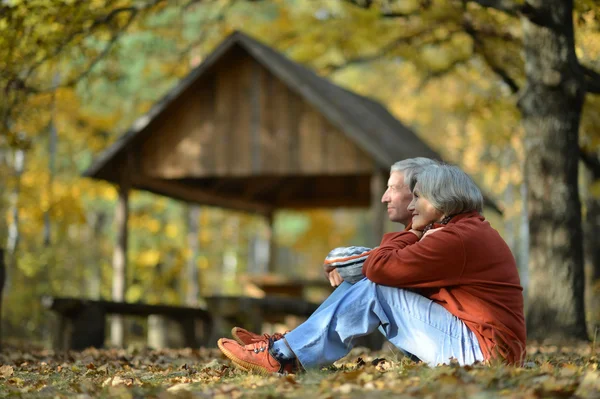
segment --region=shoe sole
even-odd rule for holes
[[[249,370],[236,362],[231,358],[230,354],[221,344],[220,339],[217,343],[218,347],[225,356],[234,363],[235,366],[239,368],[243,371],[249,371]]]
[[[236,365],[245,371],[253,371],[265,376],[269,376],[270,375],[278,373],[270,371],[265,368],[245,361],[237,358],[234,354],[229,351],[221,344],[221,339],[217,343],[217,344],[222,353]]]

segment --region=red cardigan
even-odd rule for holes
[[[379,247],[372,252],[363,265],[363,274],[370,280],[378,284],[411,289],[441,305],[464,322],[477,337],[485,359],[500,358],[511,364],[521,364],[525,356],[526,330],[523,309],[523,295],[515,260],[509,248],[502,238],[480,214],[473,212],[455,216],[444,228],[425,237],[419,241],[415,234],[406,231],[386,234]]]

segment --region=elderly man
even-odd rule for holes
[[[386,204],[389,221],[403,224],[406,230],[410,226],[412,215],[407,209],[413,198],[409,185],[412,177],[428,166],[438,162],[427,158],[420,157],[407,159],[397,162],[391,166],[387,187],[380,201]],[[354,283],[362,278],[362,264],[368,255],[370,248],[360,247],[350,247],[334,249],[327,258],[324,267],[325,273],[332,286],[337,288],[320,306],[313,314],[318,313],[339,299]],[[241,344],[246,345],[265,338],[266,334],[256,334],[235,326],[232,330],[232,337]],[[281,338],[282,334],[276,333],[275,338]]]

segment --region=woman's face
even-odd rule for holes
[[[418,230],[423,230],[429,223],[441,221],[444,217],[443,213],[435,208],[433,206],[428,200],[420,196],[419,189],[419,185],[417,184],[413,192],[413,199],[408,207],[408,211],[412,213],[412,228]]]

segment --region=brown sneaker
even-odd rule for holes
[[[273,342],[283,338],[284,334],[280,333],[274,333],[272,336],[266,333],[261,335],[253,333],[245,329],[238,327],[234,327],[231,331],[232,336],[239,344],[243,345],[247,345],[263,340],[273,338]]]
[[[223,353],[227,357],[236,365],[246,371],[254,371],[264,375],[269,375],[275,373],[294,373],[298,369],[296,359],[291,359],[285,362],[280,362],[271,354],[270,350],[274,341],[271,339],[263,339],[246,346],[242,345],[231,339],[221,338],[217,343],[219,348]]]

